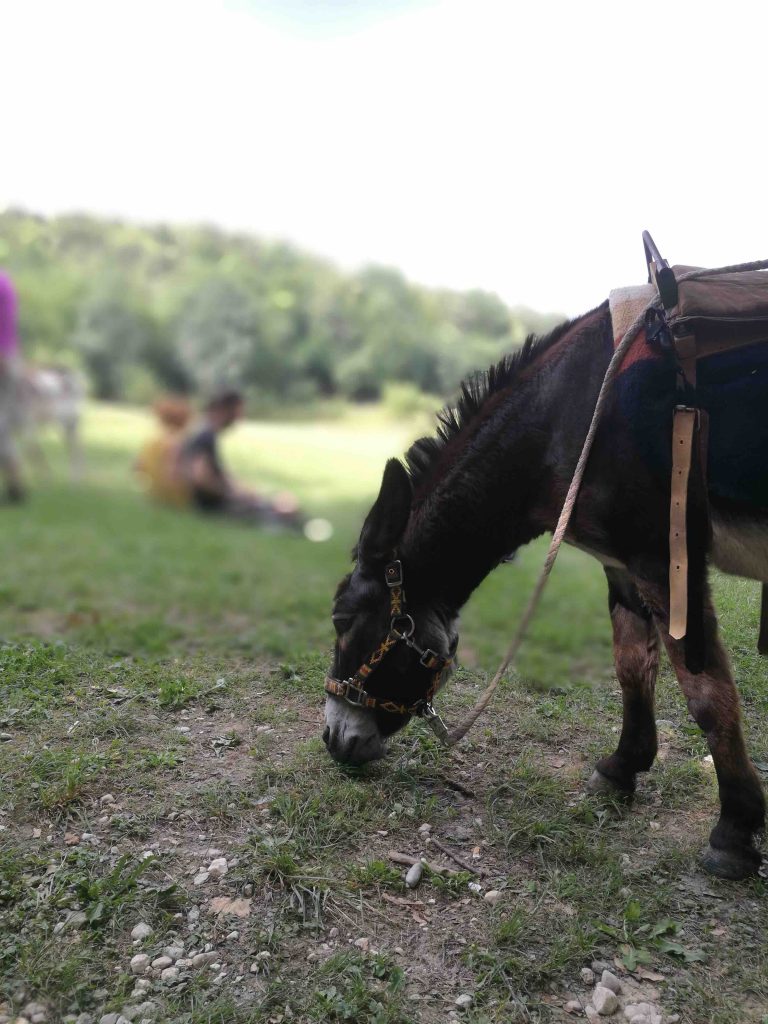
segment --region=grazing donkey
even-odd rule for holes
[[[441,413],[436,437],[418,440],[406,455],[407,470],[397,459],[387,462],[379,495],[364,523],[356,551],[356,566],[338,587],[332,610],[337,639],[327,686],[324,741],[335,760],[355,765],[383,756],[385,739],[415,715],[427,713],[456,649],[458,613],[475,588],[509,553],[555,526],[614,346],[608,303],[540,338],[529,338],[522,349],[463,386],[457,407]],[[600,559],[607,575],[617,674],[623,693],[623,727],[616,751],[598,762],[589,786],[632,794],[637,772],[649,770],[658,751],[653,698],[661,637],[692,714],[708,740],[718,778],[721,812],[702,861],[706,870],[734,879],[756,873],[762,860],[755,842],[764,825],[765,803],[761,784],[745,749],[736,688],[718,630],[707,581],[707,559],[727,573],[768,581],[768,346],[754,346],[708,358],[699,364],[698,400],[709,415],[710,433],[706,487],[712,516],[689,514],[690,594],[696,625],[696,657],[686,657],[686,643],[669,636],[668,558],[672,418],[678,398],[673,357],[641,334],[628,352],[603,414],[566,540]]]

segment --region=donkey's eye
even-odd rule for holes
[[[354,620],[355,615],[351,614],[334,613],[331,617],[337,632],[343,632],[349,628],[349,624]]]

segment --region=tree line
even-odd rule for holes
[[[0,265],[10,271],[19,289],[21,337],[26,357],[39,362],[75,365],[87,372],[93,394],[101,399],[145,401],[160,389],[202,394],[224,384],[238,384],[256,401],[300,404],[334,395],[360,401],[378,399],[386,385],[395,382],[432,394],[448,395],[468,372],[483,368],[520,343],[528,333],[547,330],[562,318],[522,308],[510,309],[494,294],[479,290],[461,292],[417,286],[391,267],[370,266],[355,273],[344,273],[329,262],[287,244],[204,226],[137,225],[83,215],[44,217],[17,210],[0,213]]]

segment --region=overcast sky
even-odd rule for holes
[[[0,58],[0,208],[8,203],[43,212],[81,210],[141,220],[202,221],[288,239],[350,268],[367,261],[393,264],[424,284],[494,289],[508,301],[573,314],[599,303],[612,286],[643,280],[640,231],[647,226],[672,261],[713,265],[768,256],[766,188],[766,3],[643,0],[638,2],[470,0],[21,0],[4,5]]]

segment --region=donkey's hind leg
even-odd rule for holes
[[[658,634],[650,611],[646,608],[629,576],[620,570],[605,568],[609,585],[609,605],[613,629],[613,642],[616,673],[622,690],[623,708],[623,726],[618,746],[615,752],[599,761],[588,785],[591,792],[616,791],[629,796],[634,792],[636,773],[650,769],[657,752],[657,742],[654,703],[659,656]]]
[[[684,641],[671,638],[667,631],[666,595],[659,588],[649,592],[641,585],[642,592],[649,601],[660,598],[663,609],[657,620],[662,638],[693,717],[706,737],[718,779],[721,813],[702,859],[702,866],[711,873],[728,879],[739,879],[758,872],[762,859],[755,840],[763,833],[765,821],[765,798],[759,778],[747,754],[742,732],[739,699],[726,653],[719,639],[716,617],[706,585],[704,592],[702,672],[692,673],[686,666]]]

